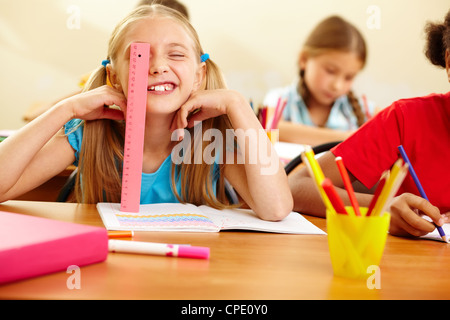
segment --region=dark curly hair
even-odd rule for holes
[[[446,67],[445,54],[446,50],[450,50],[450,10],[447,14],[443,23],[434,23],[430,22],[426,25],[425,29],[427,40],[425,48],[425,54],[429,61],[434,65],[445,68]]]

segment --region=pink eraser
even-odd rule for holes
[[[209,259],[210,249],[209,247],[188,246],[179,246],[178,251],[178,256],[181,257],[192,258],[205,259]]]

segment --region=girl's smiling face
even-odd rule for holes
[[[173,19],[162,17],[149,17],[135,23],[126,34],[122,42],[116,61],[112,61],[112,65],[108,65],[108,75],[112,85],[123,92],[127,97],[128,91],[128,77],[130,46],[133,42],[142,42],[150,44],[150,52],[148,76],[147,112],[163,114],[174,113],[188,99],[192,92],[199,89],[205,74],[205,63],[199,63],[200,58],[194,50],[194,44],[187,31]]]
[[[313,99],[317,102],[324,105],[330,105],[339,97],[348,93],[351,89],[354,79],[358,72],[362,69],[363,63],[354,52],[331,51],[312,57],[307,57],[304,55],[300,57],[300,68],[305,70],[304,79]]]

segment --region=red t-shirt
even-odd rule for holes
[[[443,94],[433,94],[423,97],[399,100],[383,110],[375,117],[364,125],[344,142],[331,150],[334,155],[342,157],[347,168],[354,176],[368,188],[372,188],[380,178],[383,172],[391,167],[400,156],[397,147],[402,144],[407,155],[431,203],[439,208],[442,213],[450,211],[450,92]],[[408,192],[418,195],[420,194],[412,178],[408,173],[398,193]]]

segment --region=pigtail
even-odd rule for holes
[[[188,162],[189,164],[182,163],[177,166],[172,164],[172,188],[177,198],[181,202],[188,202],[197,205],[207,205],[219,209],[229,208],[231,206],[225,194],[224,164],[219,164],[219,179],[217,183],[217,190],[214,190],[212,182],[214,179],[213,165],[208,165],[202,161],[200,163],[194,158],[196,154],[203,154],[204,150],[211,142],[203,140],[204,133],[212,128],[220,130],[222,137],[226,137],[226,129],[232,128],[231,123],[227,115],[223,115],[218,117],[207,119],[202,122],[202,130],[201,135],[194,136],[194,128],[189,129],[191,140],[190,142],[191,150],[187,155],[191,159],[184,159],[184,162]],[[206,76],[202,88],[203,90],[226,89],[226,83],[222,73],[216,64],[211,59],[205,60],[206,66]],[[221,152],[224,158],[226,155],[226,144],[224,140]],[[181,189],[180,195],[176,188],[176,181],[180,179]],[[196,147],[200,151],[195,151]]]
[[[221,209],[231,206],[226,196],[225,191],[224,170],[225,166],[223,163],[219,165],[219,178],[217,188],[217,197],[215,197],[212,188],[213,174],[212,170],[208,170],[208,176],[205,181],[206,185],[206,191],[203,195],[208,205]],[[223,74],[217,64],[209,58],[205,61],[206,65],[205,90],[223,89],[227,89],[227,85]],[[221,116],[209,119],[207,121],[204,125],[202,135],[208,130],[212,128],[219,129],[223,137],[227,137],[226,130],[233,128],[230,120],[227,115],[221,115]],[[223,141],[222,150],[221,150],[223,158],[226,158],[227,147],[227,143],[224,138]],[[202,151],[209,145],[204,141]],[[236,141],[232,144],[236,146]],[[238,204],[233,206],[239,206]]]
[[[227,87],[225,79],[222,72],[221,71],[215,62],[210,59],[205,60],[206,66],[205,90],[216,89],[226,89]]]
[[[85,85],[83,89],[83,92],[85,92],[96,88],[106,84],[107,82],[107,75],[106,68],[105,66],[101,66],[96,69],[92,72]]]
[[[450,10],[445,19],[444,23],[438,24],[429,22],[425,27],[426,39],[425,54],[429,61],[434,65],[444,68],[446,67],[445,55],[446,49],[450,49]]]
[[[310,93],[306,85],[306,83],[304,79],[305,70],[303,69],[301,69],[299,75],[299,79],[297,87],[297,91],[298,93],[302,98],[305,103],[306,105],[306,103],[309,98]]]
[[[99,119],[97,120],[84,121],[83,139],[79,155],[79,168],[75,184],[75,197],[76,201],[82,203],[113,202],[120,202],[121,186],[121,165],[123,158],[124,132],[124,122],[107,119]],[[107,78],[106,65],[98,68],[92,73],[85,86],[83,92],[95,89],[107,84]]]
[[[348,95],[347,93],[347,97],[352,108],[354,114],[357,120],[357,123],[358,127],[362,126],[366,120],[363,111],[362,107],[359,102],[357,98],[355,96],[352,91],[349,91]]]

